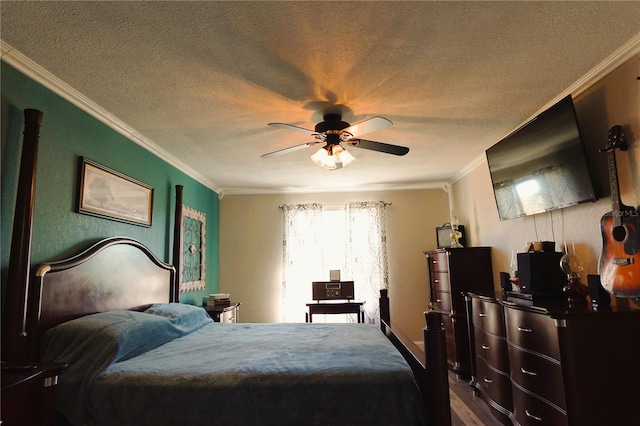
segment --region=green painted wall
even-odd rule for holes
[[[1,233],[2,287],[4,291],[8,265],[24,125],[24,109],[33,108],[43,112],[38,156],[35,206],[32,240],[32,265],[47,261],[58,260],[76,253],[103,238],[115,236],[127,236],[144,243],[164,262],[172,262],[173,216],[175,205],[175,184],[184,185],[183,203],[206,214],[206,287],[205,291],[182,294],[181,299],[183,303],[200,304],[204,295],[218,291],[219,201],[217,194],[213,191],[141,147],[2,61],[1,66],[1,106],[0,115],[2,152],[1,211]],[[151,228],[132,225],[77,213],[77,197],[78,173],[80,157],[88,158],[154,187],[153,219]]]

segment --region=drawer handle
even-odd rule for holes
[[[490,348],[490,346],[483,344],[482,343],[481,348],[484,350],[489,350]]]
[[[533,330],[529,328],[517,327],[517,330],[521,332],[530,333],[534,332],[533,331]]]
[[[489,383],[489,384],[492,383],[492,380],[488,378],[485,377],[483,378],[484,382]]]
[[[434,279],[434,283],[439,283],[440,281],[438,279]]]
[[[520,369],[523,374],[526,374],[532,376],[536,376],[539,374],[535,373],[537,372],[529,371],[521,367]]]
[[[441,301],[441,299],[436,299],[436,303],[440,303]]]
[[[486,313],[482,312],[480,312],[479,315],[479,317],[486,317]]]
[[[536,416],[532,414],[527,410],[525,410],[525,412],[526,416],[537,421],[543,422],[542,421],[544,420],[541,417],[537,416]]]

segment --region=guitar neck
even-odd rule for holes
[[[610,188],[612,203],[612,210],[614,226],[621,226],[622,222],[621,217],[622,216],[621,212],[622,204],[619,190],[619,186],[617,174],[617,169],[615,153],[615,149],[612,149],[607,152],[609,177],[610,179]]]

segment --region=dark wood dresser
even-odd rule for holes
[[[490,247],[473,247],[469,248],[444,248],[425,252],[429,277],[430,293],[430,309],[442,313],[446,339],[448,365],[450,369],[464,379],[469,379],[471,371],[471,361],[467,320],[464,293],[469,292],[492,292],[494,288]]]
[[[632,408],[637,402],[637,387],[640,382],[640,370],[637,366],[640,354],[640,307],[632,301],[619,299],[614,307],[595,310],[587,303],[570,306],[563,301],[539,300],[526,300],[498,295],[493,299],[501,305],[504,319],[513,405],[511,419],[514,425],[555,425],[583,426],[636,424],[637,415]],[[472,347],[478,360],[482,336],[475,334]],[[483,298],[477,295],[471,295],[472,316],[476,316],[475,309]],[[476,382],[480,380],[480,367],[476,364],[478,375]],[[475,384],[471,384],[477,389],[482,384]],[[489,399],[489,405],[497,400]]]
[[[511,419],[513,408],[508,352],[503,307],[496,298],[473,294],[469,294],[467,300],[472,359],[471,377],[470,384],[474,389],[474,394],[479,394],[488,405],[494,416],[503,424],[511,424]]]

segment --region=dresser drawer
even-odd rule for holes
[[[542,425],[557,426],[568,426],[568,420],[565,412],[559,410],[539,399],[534,396],[528,394],[518,387],[519,386],[512,386],[514,415],[516,419],[521,426],[538,426]],[[583,408],[588,410],[588,406]]]
[[[553,319],[545,315],[530,311],[526,311],[506,306],[504,310],[505,312],[505,322],[507,339],[509,343],[549,356],[559,361],[560,357],[557,328]]]
[[[561,408],[566,409],[562,372],[560,364],[531,353],[521,350],[513,346],[509,345],[509,355],[511,380],[525,389],[551,402]]]
[[[474,297],[472,300],[473,323],[484,330],[497,335],[505,336],[504,318],[502,310],[502,306],[498,303],[489,301]]]
[[[220,322],[225,323],[234,323],[238,322],[237,316],[238,310],[235,306],[231,308],[227,309],[220,313]]]
[[[489,334],[478,328],[474,327],[475,349],[476,355],[482,358],[494,368],[508,374],[509,370],[509,363],[507,345],[506,340],[494,335]]]
[[[485,360],[478,356],[476,356],[476,365],[477,373],[476,380],[481,389],[495,402],[504,408],[511,412],[513,408],[511,388],[511,382],[507,374],[504,374],[493,369]]]
[[[442,252],[430,253],[428,257],[429,272],[443,272],[448,273],[449,269],[448,255],[446,251]]]
[[[452,306],[451,293],[443,291],[436,291],[432,293],[434,294],[435,298],[431,300],[431,305],[433,309],[439,310],[448,313],[452,312]]]
[[[436,291],[450,291],[450,285],[449,274],[446,272],[432,272],[430,277],[432,289]]]

